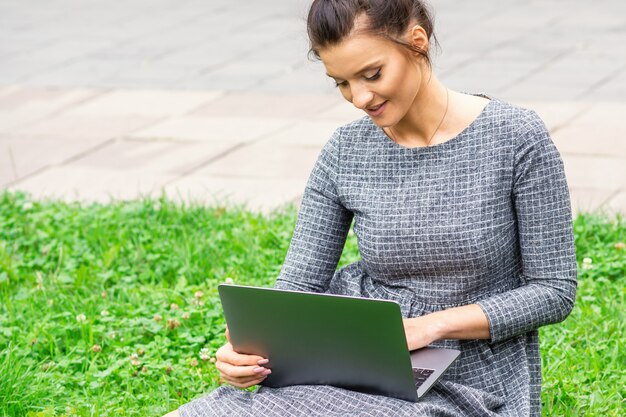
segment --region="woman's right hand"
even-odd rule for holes
[[[228,342],[216,351],[216,367],[220,373],[222,379],[232,385],[239,388],[247,388],[260,383],[271,373],[271,369],[262,367],[270,361],[258,355],[252,355],[240,354],[234,351],[231,342],[228,327],[226,327],[226,337]]]

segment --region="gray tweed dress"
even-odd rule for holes
[[[569,198],[562,161],[542,120],[533,112],[493,98],[474,122],[452,140],[431,147],[409,149],[392,142],[368,115],[337,129],[323,149],[309,177],[287,258],[275,286],[281,288],[397,300],[405,317],[413,317],[451,307],[477,303],[490,321],[491,340],[445,340],[433,344],[461,350],[460,358],[424,398],[416,403],[329,386],[304,385],[281,388],[260,387],[255,393],[224,386],[179,408],[183,417],[206,416],[541,416],[541,374],[537,327],[561,321],[571,312],[576,293],[576,267]],[[336,270],[352,220],[362,260]]]

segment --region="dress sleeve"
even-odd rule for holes
[[[574,305],[577,284],[575,251],[569,193],[561,158],[549,135],[547,128],[535,112],[528,110],[517,138],[515,148],[512,196],[517,218],[522,267],[521,287],[492,296],[477,303],[483,310],[489,321],[492,342],[497,342],[538,328],[543,325],[562,321],[568,316]]]
[[[343,250],[352,219],[353,213],[343,206],[337,188],[339,173],[340,141],[340,129],[337,129],[322,150],[313,168],[304,191],[301,205],[292,239],[279,276],[274,288],[302,291],[323,292],[327,290]]]

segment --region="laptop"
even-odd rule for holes
[[[273,371],[261,384],[270,387],[318,384],[331,385],[367,393],[389,396],[415,402],[431,388],[461,353],[457,350],[438,348],[424,348],[409,352],[407,344],[399,305],[393,301],[235,285],[221,284],[218,288],[234,351],[245,354],[255,354],[270,359],[266,366]]]

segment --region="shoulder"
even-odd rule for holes
[[[497,100],[493,112],[501,125],[506,126],[504,137],[511,154],[516,180],[527,174],[529,170],[544,169],[557,166],[562,169],[563,165],[562,158],[551,137],[547,126],[535,110],[503,101]]]
[[[538,114],[534,110],[501,100],[493,98],[491,117],[498,124],[507,128],[506,130],[510,133],[512,139],[517,141],[528,133],[547,133],[547,128],[545,124]]]
[[[510,132],[518,132],[531,123],[541,122],[541,120],[534,110],[509,102],[493,97],[488,97],[491,99],[489,117],[488,117],[492,124],[507,128]]]
[[[324,146],[322,153],[332,155],[338,157],[344,151],[348,149],[353,149],[366,143],[371,142],[371,139],[375,137],[377,127],[369,117],[366,115],[360,118],[344,124],[336,128],[330,138]]]
[[[541,117],[532,109],[501,100],[493,97],[485,128],[493,133],[490,137],[499,145],[511,150],[513,155],[519,156],[533,150],[549,150],[554,153],[556,149],[550,137],[549,131]]]
[[[380,128],[374,123],[368,115],[364,115],[363,117],[342,125],[335,130],[335,135],[339,136],[338,139],[343,145],[366,141],[375,136]]]

